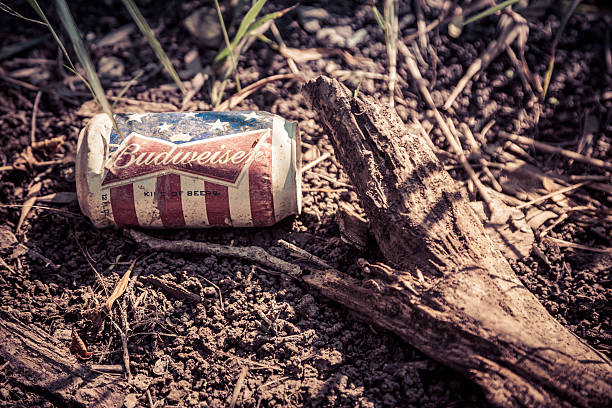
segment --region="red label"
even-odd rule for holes
[[[166,173],[170,170],[174,170],[208,178],[228,184],[234,184],[245,167],[249,166],[254,161],[260,160],[264,155],[260,147],[271,130],[265,129],[235,135],[213,138],[178,144],[161,139],[148,137],[132,132],[121,145],[119,149],[110,156],[107,165],[108,171],[102,183],[103,186],[133,179],[138,177]]]

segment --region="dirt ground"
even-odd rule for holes
[[[37,92],[41,91],[36,115],[35,141],[65,136],[67,141],[51,155],[36,151],[36,158],[56,164],[0,171],[0,287],[1,307],[64,342],[69,356],[70,332],[75,327],[94,356],[84,364],[123,364],[120,334],[108,320],[100,332],[93,327],[90,311],[101,305],[133,259],[143,256],[135,267],[141,277],[155,276],[203,297],[199,304],[180,299],[140,279],[133,290],[139,306],[130,309],[129,351],[133,381],[130,388],[140,406],[276,406],[353,406],[478,407],[487,405],[476,386],[412,348],[393,335],[363,323],[344,308],[326,300],[295,279],[268,274],[244,262],[211,256],[152,253],[114,229],[96,230],[73,201],[65,204],[38,201],[18,231],[17,226],[33,180],[43,182],[39,196],[76,190],[72,159],[78,135],[88,117],[81,105],[92,99],[86,88],[62,64],[56,45],[43,27],[0,12],[0,166],[10,166],[31,143],[32,116]],[[447,112],[457,128],[463,122],[479,135],[491,120],[495,122],[485,135],[490,159],[506,147],[497,134],[501,129],[575,151],[588,121],[591,133],[591,158],[611,160],[612,78],[605,56],[610,57],[610,11],[589,2],[571,18],[558,46],[554,71],[546,99],[535,103],[507,53],[502,53],[470,83]],[[343,242],[333,216],[341,200],[359,206],[357,194],[328,179],[349,183],[334,155],[327,135],[300,93],[301,81],[287,80],[268,83],[237,106],[237,110],[263,109],[299,123],[307,162],[328,151],[332,156],[303,177],[305,190],[303,212],[270,228],[154,231],[153,236],[236,245],[257,245],[286,260],[293,259],[276,241],[282,238],[320,257],[341,270],[359,275],[356,259],[381,260],[373,239],[363,252]],[[350,88],[388,102],[386,41],[367,1],[304,2],[275,22],[287,48],[325,47],[336,51],[296,65],[306,78],[322,73],[338,77]],[[605,355],[612,356],[612,258],[610,254],[561,247],[546,239],[538,239],[530,256],[512,264],[517,274],[554,317]],[[108,70],[102,82],[109,95],[116,96],[140,70],[142,74],[122,97],[133,100],[170,103],[179,108],[183,99],[136,28],[122,38],[100,44],[101,38],[132,22],[119,1],[69,2],[98,67],[104,57],[116,57],[122,68]],[[596,214],[572,212],[545,236],[591,247],[612,248],[610,173],[599,167],[569,160],[561,156],[526,149],[535,167],[555,175],[608,175],[600,189],[584,186],[569,194],[572,206],[594,205]],[[415,40],[408,45],[419,52],[419,66],[437,105],[442,105],[469,66],[498,34],[497,15],[467,25],[459,38],[450,37],[444,24],[428,33],[425,49]],[[196,73],[185,60],[190,51],[197,51],[203,67],[210,64],[219,47],[209,48],[185,28],[184,21],[194,10],[212,5],[202,1],[159,2],[137,1],[178,71],[189,82]],[[561,15],[557,8],[530,9],[525,59],[533,74],[543,80]],[[439,149],[448,150],[446,142],[398,56],[398,113],[407,122],[418,119]],[[292,73],[285,57],[265,42],[256,39],[237,61],[243,86],[274,74]],[[54,406],[45,395],[17,384],[0,358],[0,406]],[[418,10],[412,2],[399,2],[400,40],[416,32]],[[211,110],[211,79],[195,95],[188,109]],[[422,9],[425,24],[438,19],[444,1],[429,1]],[[6,58],[2,53],[8,46],[41,37],[41,42]],[[294,5],[293,1],[267,3],[263,14]],[[242,387],[231,401],[242,368],[248,368]],[[226,19],[233,33],[239,23],[226,8]],[[24,1],[13,6],[27,16],[34,16]],[[463,170],[454,169],[450,172],[458,182],[467,179]],[[229,80],[223,100],[237,91],[234,82]],[[544,212],[555,203],[543,202],[537,207]],[[49,259],[53,265],[44,265],[37,253]]]

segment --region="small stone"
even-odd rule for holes
[[[398,28],[400,31],[407,27],[411,25],[415,22],[415,18],[414,14],[410,13],[408,13],[402,17],[398,24]]]
[[[362,29],[357,30],[346,42],[346,47],[348,48],[352,48],[360,44],[364,40],[367,35],[367,30],[362,28]]]
[[[205,297],[212,297],[216,296],[216,291],[214,287],[210,286],[208,287],[206,287],[203,289]]]
[[[98,71],[99,75],[109,77],[115,78],[119,78],[123,76],[125,70],[125,66],[123,62],[120,58],[110,56],[106,56],[101,58],[98,64]]]
[[[339,26],[333,27],[336,33],[345,39],[350,39],[353,35],[353,30],[350,26],[346,25],[342,25],[344,26]]]
[[[299,7],[297,11],[299,18],[305,20],[310,19],[323,20],[328,18],[329,14],[324,8],[320,8],[303,6],[304,7]]]
[[[132,393],[126,396],[124,402],[124,407],[127,408],[133,408],[137,406],[138,404],[138,398],[136,394]]]
[[[343,47],[345,44],[345,38],[338,34],[334,28],[323,28],[316,32],[316,39],[321,45],[331,47]]]
[[[72,331],[69,329],[59,329],[54,332],[53,337],[58,340],[63,341],[71,341],[71,335]]]
[[[166,395],[167,402],[172,403],[170,404],[175,404],[182,400],[183,396],[186,394],[184,390],[180,388],[179,388],[178,384],[174,383],[171,384],[171,389],[167,396]]]
[[[214,8],[208,7],[202,7],[191,14],[185,19],[184,24],[185,27],[194,38],[198,41],[200,45],[206,48],[218,48],[221,44],[223,40],[221,27],[219,21],[217,12]]]
[[[308,32],[309,33],[313,34],[320,30],[321,28],[319,21],[315,19],[310,19],[312,20],[307,20],[302,23],[304,30]]]
[[[133,383],[132,383],[138,390],[143,391],[147,391],[145,390],[149,387],[150,381],[150,380],[146,375],[142,374],[137,374],[133,379]]]
[[[158,375],[162,375],[166,373],[168,368],[169,363],[171,362],[171,358],[166,355],[164,355],[161,357],[156,361],[152,370],[154,374]]]

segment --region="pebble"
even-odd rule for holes
[[[123,404],[125,408],[135,408],[138,404],[138,398],[136,394],[132,393],[126,396]]]
[[[337,32],[334,28],[329,27],[327,28],[323,28],[316,32],[316,39],[321,45],[329,47],[344,47],[346,39]]]
[[[318,20],[312,19],[313,20],[308,20],[306,21],[302,24],[305,31],[309,33],[313,34],[319,31],[321,28],[320,24]]]
[[[346,47],[349,48],[353,48],[362,43],[367,35],[368,34],[366,29],[362,28],[362,29],[357,30],[350,38],[346,40]]]
[[[329,13],[324,8],[320,8],[303,6],[304,7],[299,7],[297,11],[298,15],[301,20],[310,20],[308,19],[323,20],[329,18]]]
[[[98,72],[100,76],[103,76],[115,78],[119,78],[123,76],[125,70],[125,66],[123,62],[120,58],[109,56],[105,56],[100,59],[98,66]]]
[[[184,26],[188,31],[199,43],[202,47],[215,49],[219,47],[223,40],[221,27],[219,21],[217,12],[214,8],[208,7],[203,7],[190,14],[184,21]]]

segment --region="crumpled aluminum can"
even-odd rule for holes
[[[76,167],[77,193],[81,209],[98,228],[113,226],[137,226],[149,228],[178,228],[270,226],[290,215],[299,213],[301,209],[300,139],[297,125],[276,115],[259,111],[231,112],[183,112],[115,114],[116,130],[107,114],[100,114],[92,118],[80,134],[77,148]]]

